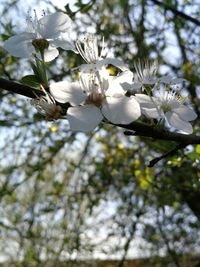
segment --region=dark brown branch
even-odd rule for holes
[[[177,16],[178,16],[197,25],[200,26],[200,21],[195,18],[192,17],[186,14],[181,11],[180,11],[169,5],[163,2],[156,0],[151,0],[153,3],[164,8],[165,10],[169,10],[174,14]]]
[[[166,153],[159,157],[157,157],[150,161],[148,167],[153,167],[155,165],[161,160],[167,157],[175,155],[179,149],[185,148],[187,145],[183,144],[180,144],[178,145],[174,148]]]
[[[196,136],[191,134],[189,135],[179,133],[171,132],[167,131],[167,130],[148,125],[143,123],[137,122],[132,122],[131,124],[127,125],[115,125],[125,129],[135,131],[133,132],[129,131],[125,131],[124,134],[127,135],[142,136],[151,137],[155,139],[163,140],[174,141],[178,143],[185,144],[185,145],[190,144],[200,144],[200,136]]]
[[[177,133],[167,131],[164,129],[162,129],[139,122],[132,122],[131,124],[125,125],[119,124],[115,124],[116,126],[129,130],[129,131],[125,131],[125,134],[129,135],[142,136],[151,137],[155,139],[163,140],[174,141],[180,144],[200,144],[200,136],[190,135],[188,135]],[[44,95],[43,91],[18,83],[1,78],[0,79],[0,88],[7,90],[11,92],[26,96],[30,98],[36,98],[36,96],[40,96]],[[63,109],[66,109],[70,106],[67,104],[58,104],[61,105]],[[130,131],[135,131],[133,132],[135,133],[131,132]]]
[[[19,83],[7,80],[3,78],[0,78],[0,88],[7,90],[11,92],[15,93],[31,98],[36,98],[36,96],[43,96],[46,94],[43,91],[33,88],[30,87]]]

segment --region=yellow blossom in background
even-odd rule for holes
[[[49,126],[50,131],[53,132],[58,132],[58,127],[54,125],[50,125],[52,126]]]

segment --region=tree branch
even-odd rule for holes
[[[127,135],[142,136],[151,137],[155,139],[163,140],[174,141],[178,143],[187,145],[188,144],[200,144],[200,136],[192,135],[193,134],[188,135],[174,132],[170,132],[164,129],[158,128],[157,127],[148,125],[144,123],[136,122],[132,122],[131,124],[127,125],[115,125],[131,131],[125,131],[124,134]],[[133,131],[135,132],[130,132]]]
[[[200,26],[200,21],[195,18],[192,17],[186,14],[181,11],[180,11],[169,5],[163,2],[156,0],[151,0],[153,3],[164,8],[165,10],[169,10],[174,14],[177,16],[178,16],[197,25]]]
[[[44,96],[46,94],[41,90],[39,90],[22,84],[15,82],[7,80],[3,78],[0,78],[0,88],[4,89],[11,92],[15,93],[31,98],[35,98],[40,96]]]
[[[167,157],[175,155],[179,149],[185,148],[187,145],[183,144],[180,144],[178,145],[174,148],[166,153],[159,157],[157,157],[150,161],[148,167],[153,167],[155,165],[161,160]]]
[[[180,144],[200,144],[200,136],[192,135],[188,135],[177,133],[166,131],[168,130],[158,128],[154,126],[151,126],[147,124],[139,122],[133,122],[127,125],[117,124],[113,124],[113,125],[129,130],[124,132],[126,135],[130,135],[141,136],[151,137],[155,139],[163,140],[174,141]],[[45,95],[43,91],[15,82],[6,80],[7,79],[0,78],[0,88],[7,90],[11,92],[26,96],[30,98],[36,98],[36,96],[43,96]],[[69,104],[62,104],[58,103],[62,108],[67,110],[69,106]]]

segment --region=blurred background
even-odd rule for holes
[[[67,120],[47,121],[31,105],[29,99],[0,89],[0,258],[1,266],[34,267],[86,266],[127,267],[200,267],[200,145],[189,146],[175,155],[164,159],[151,169],[147,167],[150,160],[171,150],[176,143],[147,138],[125,136],[122,129],[103,123],[94,132],[87,134],[70,132]],[[188,80],[182,89],[198,115],[200,111],[200,0],[168,0],[164,1],[148,0],[94,0],[90,1],[76,0],[42,1],[0,0],[0,77],[20,82],[23,75],[32,74],[28,61],[12,57],[2,47],[4,41],[9,37],[25,29],[27,12],[33,12],[35,8],[39,18],[43,11],[47,12],[64,11],[73,19],[74,40],[86,32],[96,33],[100,40],[104,37],[109,55],[124,60],[134,72],[134,63],[139,59],[156,59],[159,63],[159,75],[170,74],[175,77],[182,77]],[[80,56],[72,52],[60,50],[60,57],[49,64],[49,81],[73,80],[78,77],[74,68],[84,63]],[[195,135],[200,133],[200,123],[198,119],[193,123]],[[110,71],[117,71],[110,66]]]

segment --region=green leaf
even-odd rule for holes
[[[190,152],[192,153],[188,153],[187,156],[189,159],[194,160],[198,159],[199,158],[199,154],[195,152]]]
[[[35,58],[36,64],[35,64],[32,62],[30,63],[34,73],[36,77],[38,82],[43,85],[44,88],[48,87],[48,80],[46,70],[46,64],[37,58]]]
[[[35,75],[26,75],[28,76],[24,76],[21,80],[21,82],[27,85],[35,88],[39,88],[40,87],[40,83],[38,79]]]

